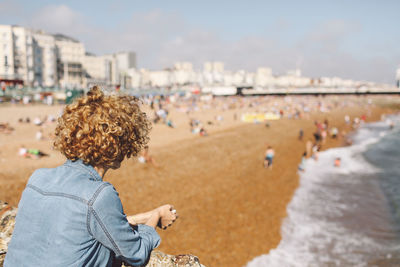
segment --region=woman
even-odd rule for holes
[[[54,147],[67,157],[66,163],[56,168],[36,170],[30,178],[20,200],[15,228],[5,261],[6,266],[110,266],[122,261],[130,265],[137,266],[145,264],[152,250],[159,245],[160,238],[155,229],[157,225],[164,229],[172,224],[177,218],[176,212],[171,205],[164,205],[153,210],[129,217],[125,215],[118,194],[111,184],[103,181],[103,177],[109,169],[118,169],[125,157],[136,156],[149,140],[148,136],[150,125],[146,115],[140,109],[136,98],[128,96],[105,96],[96,85],[88,92],[87,96],[79,99],[74,103],[65,107],[63,115],[59,119],[55,134]]]

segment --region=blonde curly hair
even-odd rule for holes
[[[138,99],[134,97],[125,95],[113,95],[107,96],[102,92],[98,86],[94,86],[86,95],[80,98],[72,104],[66,106],[62,115],[58,120],[58,124],[55,130],[55,135],[54,148],[58,150],[68,158],[73,161],[80,159],[86,164],[93,166],[100,166],[106,168],[116,168],[123,160],[126,157],[136,156],[149,141],[148,135],[151,128],[150,123],[145,113],[140,110]]]

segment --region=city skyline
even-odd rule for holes
[[[385,6],[375,1],[353,1],[353,3],[320,1],[284,2],[280,4],[257,1],[220,1],[216,4],[205,0],[201,4],[176,1],[143,3],[123,1],[114,1],[110,4],[103,1],[69,1],[68,4],[62,1],[32,1],[0,1],[0,9],[4,15],[0,20],[1,24],[17,24],[22,26],[41,29],[53,33],[62,33],[78,39],[84,43],[88,51],[98,54],[105,54],[117,51],[135,51],[138,56],[138,68],[161,69],[173,66],[174,62],[191,61],[197,69],[206,61],[223,61],[227,69],[255,71],[257,67],[269,67],[277,74],[282,74],[291,69],[300,68],[305,75],[310,77],[335,76],[347,79],[364,80],[394,84],[396,70],[400,60],[400,48],[396,45],[400,40],[396,28],[400,21],[396,13],[400,4],[394,1],[385,1]]]

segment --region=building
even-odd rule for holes
[[[167,70],[163,70],[159,71],[152,71],[148,74],[150,74],[150,85],[154,87],[162,87],[171,86],[171,72]]]
[[[0,80],[4,82],[13,83],[21,83],[23,82],[28,85],[33,85],[35,80],[34,59],[34,41],[30,30],[19,26],[7,25],[0,25]]]
[[[132,52],[117,52],[119,53],[115,53],[114,56],[117,62],[117,66],[118,70],[123,71],[125,71],[132,68],[136,68],[136,53]]]
[[[174,69],[180,71],[186,71],[190,72],[193,71],[193,64],[189,62],[176,62],[174,65]]]
[[[205,62],[203,71],[206,72],[214,72],[223,73],[224,71],[224,63],[222,62]]]
[[[85,75],[87,86],[90,87],[94,85],[107,86],[111,85],[110,65],[110,61],[104,57],[99,56],[86,52],[84,59],[83,65],[85,70]]]
[[[194,84],[197,83],[196,74],[194,70],[193,69],[193,64],[189,62],[175,62],[174,67],[171,71],[171,78],[170,76],[171,85],[181,86],[190,84]]]
[[[136,69],[136,54],[133,52],[119,52],[114,54],[114,57],[116,61],[116,65],[118,76],[118,81],[119,85],[123,88],[132,88],[132,78],[128,73],[130,69]]]
[[[272,71],[271,68],[265,68],[261,67],[259,68],[258,68],[255,74],[255,86],[259,86],[264,87],[272,85],[273,81]]]
[[[79,88],[86,87],[86,82],[85,71],[83,67],[83,63],[85,59],[85,48],[83,44],[77,40],[65,35],[59,34],[55,34],[56,51],[57,59],[57,71],[59,83],[61,87],[68,88]]]
[[[55,37],[42,31],[37,31],[33,33],[34,43],[34,48],[35,60],[34,64],[35,74],[35,86],[53,87],[58,85],[57,65],[57,61],[56,46]]]
[[[84,44],[73,38],[62,34],[49,34],[39,30],[33,30],[19,26],[7,25],[0,25],[0,82],[5,82],[9,84],[14,84],[18,83],[30,86],[34,86],[53,87],[58,86],[64,88],[85,88],[89,85],[97,84],[108,87],[113,86],[121,86],[124,88],[132,88],[132,78],[129,74],[135,73],[135,82],[139,79],[134,71],[136,68],[136,54],[133,52],[120,52],[109,55],[97,56],[86,52]]]
[[[135,72],[131,70],[136,69],[136,53],[132,52],[120,52],[101,56],[99,56],[105,60],[106,68],[106,79],[109,85],[117,86],[121,86],[123,88],[132,88],[132,78],[129,74]]]

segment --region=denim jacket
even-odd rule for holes
[[[160,238],[154,228],[146,225],[140,225],[134,229],[129,225],[118,194],[111,184],[103,181],[99,174],[90,166],[85,164],[80,160],[73,162],[69,160],[63,165],[55,168],[36,170],[30,178],[22,195],[18,208],[15,227],[5,260],[4,267],[31,266],[111,266],[115,260],[120,260],[134,266],[139,266],[145,264],[152,250],[160,244]]]

